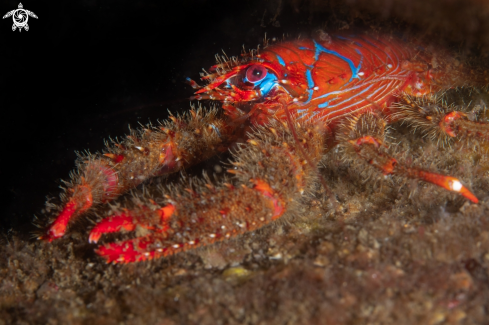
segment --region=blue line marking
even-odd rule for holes
[[[375,85],[373,84],[371,85],[365,89],[358,93],[353,96],[349,97],[345,100],[330,106],[327,107],[332,108],[333,108],[342,104],[345,102],[350,100],[361,95],[362,94],[366,92],[372,87]],[[348,106],[349,107],[352,105]],[[370,97],[369,95],[368,97]],[[318,106],[319,108],[319,105]]]
[[[311,70],[306,70],[306,76],[308,84],[308,87],[311,89],[315,87],[314,81],[313,81],[312,77]]]
[[[361,79],[358,75],[359,69],[360,71],[361,64],[357,67],[356,68],[352,60],[346,57],[335,51],[329,50],[324,47],[318,43],[314,40],[315,48],[316,46],[315,55],[315,60],[317,61],[321,52],[323,52],[334,55],[338,57],[348,63],[352,72],[352,75],[349,81],[350,82],[354,79]]]
[[[314,100],[322,98],[325,98],[331,95],[339,94],[347,92],[351,90],[353,90],[361,87],[364,85],[356,85],[358,86],[353,86],[353,87],[341,90],[335,91],[328,93],[325,94],[318,97],[314,98]]]
[[[325,102],[323,103],[318,105],[318,108],[324,108],[329,106],[329,102]]]
[[[353,96],[350,97],[343,101],[329,107],[335,107],[349,100],[359,96],[364,93],[368,91],[369,90],[375,85],[373,84],[369,86],[365,89],[358,93]],[[370,97],[369,95],[368,97]]]
[[[312,78],[311,70],[307,69],[309,70],[306,70],[306,76],[308,84],[308,90],[309,94],[308,99],[304,104],[306,104],[310,102],[312,98],[314,90],[315,84]]]
[[[264,97],[265,97],[276,84],[277,78],[274,74],[270,73],[258,84],[254,84],[259,86],[260,92],[263,98]]]
[[[278,60],[281,66],[282,65],[284,67],[285,67],[285,63],[283,59],[278,55],[276,55]]]
[[[351,108],[352,106],[360,104],[360,102],[355,102],[357,103],[354,103],[348,106],[344,107],[339,110],[337,110],[337,112],[345,110]],[[386,88],[385,84],[384,86],[378,89],[373,93],[374,95],[380,91],[378,90],[382,90]],[[369,98],[373,97],[372,96],[372,94],[367,97]],[[366,107],[366,105],[365,105],[359,108]],[[360,92],[358,95],[361,94]],[[334,106],[336,106],[335,104]]]

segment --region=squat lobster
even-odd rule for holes
[[[94,206],[110,201],[151,177],[172,173],[205,160],[237,143],[233,167],[227,171],[234,175],[232,181],[215,185],[206,177],[187,187],[179,183],[167,192],[151,199],[140,199],[131,206],[120,208],[94,226],[89,236],[90,242],[96,243],[103,234],[122,231],[136,231],[137,237],[99,247],[96,252],[109,262],[126,263],[162,257],[255,230],[279,218],[292,209],[306,191],[312,191],[317,179],[317,166],[325,151],[339,144],[344,150],[344,154],[366,163],[384,174],[419,179],[458,193],[474,203],[478,203],[477,197],[457,178],[401,164],[397,159],[386,153],[384,139],[385,126],[396,121],[405,121],[439,137],[461,139],[470,137],[487,141],[489,135],[488,123],[470,120],[465,113],[453,110],[436,99],[433,94],[446,89],[465,85],[482,86],[488,82],[483,73],[474,73],[443,52],[432,53],[413,44],[385,36],[330,36],[323,33],[320,38],[290,41],[265,46],[264,50],[246,53],[240,58],[218,57],[218,63],[202,79],[209,83],[204,87],[189,79],[191,86],[197,90],[193,99],[221,101],[224,117],[215,109],[194,108],[179,118],[172,116],[158,128],[150,127],[130,134],[124,141],[108,146],[105,153],[87,157],[78,162],[78,172],[62,196],[63,204],[42,239],[50,241],[64,236],[70,220],[85,213]],[[427,104],[435,106],[435,110],[425,110]]]

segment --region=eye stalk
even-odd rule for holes
[[[204,87],[189,79],[188,82],[194,89],[198,89],[192,99],[202,100],[205,99],[218,100],[228,102],[234,102],[255,101],[264,99],[278,84],[277,74],[270,62],[265,62],[248,64],[234,67],[224,73],[215,73],[202,77],[203,80],[209,80],[209,84]]]
[[[249,67],[248,68],[246,72],[246,81],[247,81],[251,83],[256,83],[262,81],[266,77],[268,73],[267,69],[264,66],[256,64]]]

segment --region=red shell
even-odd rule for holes
[[[195,93],[205,95],[197,98],[202,99],[207,98],[232,103],[256,101],[260,109],[252,119],[259,124],[266,122],[266,116],[286,117],[278,104],[279,96],[282,103],[287,103],[288,110],[300,121],[315,119],[330,122],[351,114],[358,115],[370,109],[383,112],[384,116],[392,115],[392,111],[388,108],[398,93],[403,92],[417,96],[464,84],[466,73],[459,69],[447,69],[454,61],[441,51],[435,55],[417,44],[390,37],[358,36],[333,36],[324,41],[309,39],[283,42],[266,47],[262,52],[223,74],[207,76],[211,83]],[[224,85],[234,78],[239,79],[245,69],[260,65],[276,76],[276,85],[271,91],[264,93],[258,88],[251,90],[234,82],[227,90]],[[435,57],[439,64],[434,68],[431,64]],[[452,70],[452,75],[445,74]]]

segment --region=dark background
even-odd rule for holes
[[[176,112],[188,109],[192,89],[184,84],[185,76],[198,81],[200,70],[215,64],[214,55],[224,49],[228,55],[239,55],[243,44],[249,49],[261,44],[265,33],[270,37],[306,35],[321,26],[329,30],[375,27],[386,30],[421,31],[433,39],[460,42],[467,48],[477,48],[482,51],[479,45],[489,44],[484,1],[406,1],[398,0],[358,1],[257,0],[225,1],[190,0],[168,1],[101,1],[95,0],[54,2],[25,0],[24,9],[32,10],[40,19],[29,18],[30,31],[11,32],[12,18],[0,20],[0,128],[1,132],[0,167],[0,230],[4,232],[31,230],[34,213],[40,216],[47,196],[58,197],[60,179],[67,179],[76,157],[75,152],[89,149],[92,153],[103,149],[103,139],[125,135],[129,127],[167,117],[167,109]],[[18,7],[18,0],[0,2],[0,16]]]

